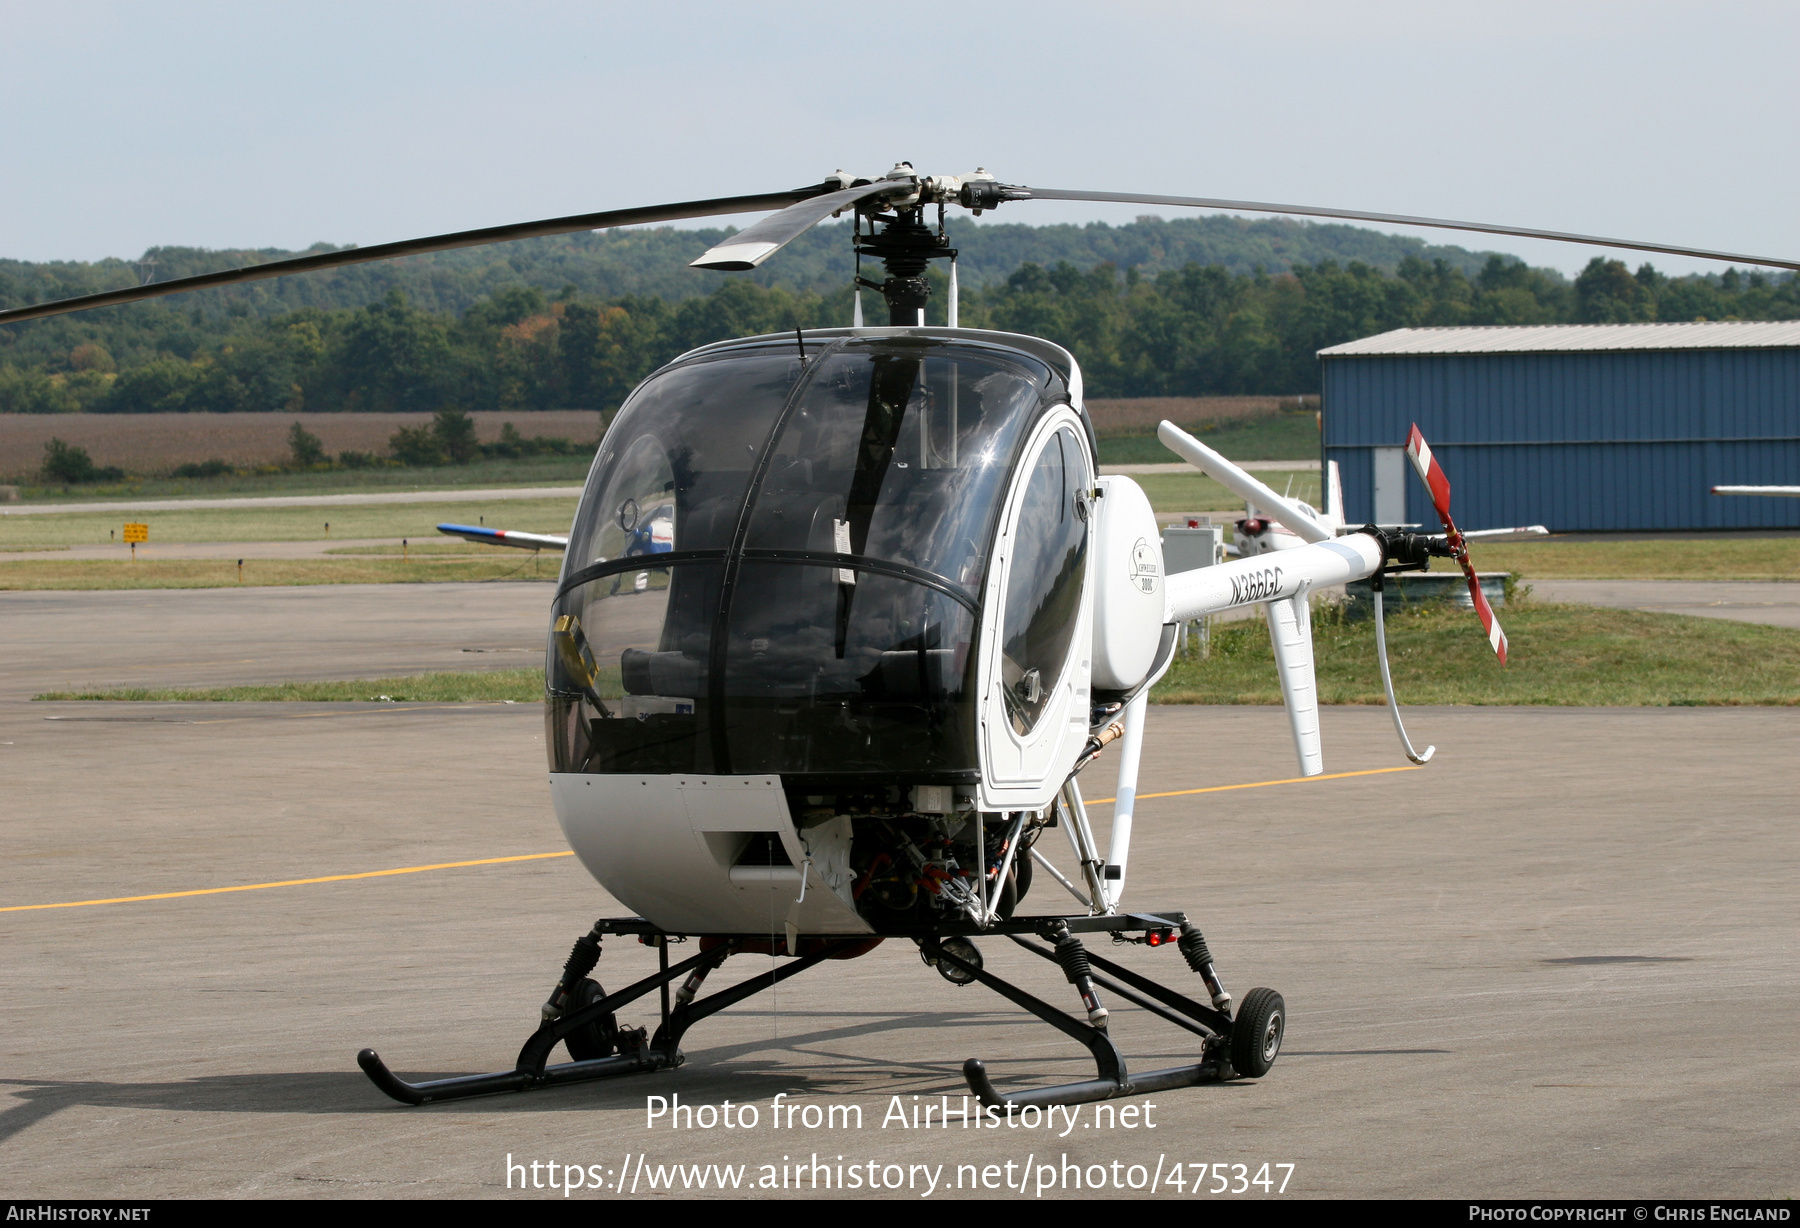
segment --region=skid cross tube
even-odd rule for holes
[[[1098,1079],[1003,1095],[994,1089],[981,1059],[971,1058],[964,1063],[964,1077],[982,1104],[994,1107],[1085,1103],[1114,1098],[1130,1092],[1125,1060],[1107,1033],[1084,1023],[976,965],[959,959],[933,943],[928,951],[934,958],[947,962],[1086,1046],[1096,1062]]]
[[[635,1052],[551,1066],[545,1065],[552,1048],[569,1034],[700,965],[721,963],[730,951],[722,948],[702,953],[658,972],[594,1003],[543,1024],[524,1044],[514,1070],[410,1083],[393,1074],[374,1049],[364,1049],[357,1054],[358,1064],[381,1091],[404,1104],[415,1105],[511,1091],[516,1092],[655,1069],[672,1064],[666,1055],[641,1044]]]
[[[1129,1076],[1124,1059],[1108,1032],[1087,1025],[986,971],[937,948],[933,953],[1065,1033],[1085,1043],[1096,1060],[1098,1079],[1003,1094],[995,1089],[981,1059],[970,1058],[964,1065],[965,1080],[981,1102],[990,1107],[1068,1105],[1117,1098],[1232,1077],[1225,1051],[1231,1038],[1231,1019],[1218,1012],[1090,952],[1089,962],[1119,978],[1094,976],[1096,983],[1204,1039],[1202,1061]],[[1055,963],[1056,952],[1015,934],[1008,934],[1019,945]]]
[[[515,1063],[518,1072],[535,1077],[544,1073],[549,1054],[556,1044],[582,1027],[595,1022],[653,989],[666,987],[670,980],[704,964],[716,967],[730,954],[729,949],[723,947],[700,953],[676,965],[667,965],[665,945],[659,971],[626,988],[578,1010],[544,1023],[524,1044]]]
[[[671,1055],[670,1065],[681,1065],[679,1040],[690,1026],[711,1015],[812,967],[842,950],[865,939],[851,938],[825,945],[814,952],[691,1003],[676,1007],[667,1014],[663,1024],[650,1043],[652,1050]]]
[[[696,969],[714,970],[734,952],[730,943],[669,965],[666,943],[659,943],[659,971],[624,989],[544,1024],[524,1043],[514,1070],[409,1084],[394,1074],[372,1048],[360,1051],[357,1062],[378,1088],[396,1100],[413,1105],[498,1093],[522,1091],[679,1066],[685,1061],[679,1047],[680,1038],[692,1024],[808,969],[863,938],[830,942],[814,952],[687,1005],[668,1007],[667,986]],[[641,1033],[621,1033],[622,1051],[617,1055],[550,1066],[546,1059],[559,1041],[654,989],[662,991],[663,1019],[653,1038],[644,1040]]]

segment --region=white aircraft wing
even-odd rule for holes
[[[447,523],[442,523],[437,526],[439,532],[447,535],[458,536],[478,543],[534,550],[565,550],[569,539],[564,536],[537,534]]]

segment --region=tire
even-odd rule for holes
[[[1285,1003],[1281,995],[1271,988],[1252,988],[1246,995],[1233,1022],[1230,1050],[1232,1066],[1240,1077],[1258,1078],[1267,1073],[1278,1056],[1285,1034],[1286,1016]]]
[[[609,1012],[597,1020],[578,1029],[564,1039],[571,1058],[576,1061],[585,1061],[610,1056],[616,1051],[617,1024],[614,1015]],[[605,992],[597,982],[589,978],[583,980],[574,993],[570,1011],[579,1010],[604,998]]]

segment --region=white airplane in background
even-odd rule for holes
[[[512,530],[503,530],[449,523],[442,523],[437,526],[438,531],[447,535],[456,536],[481,544],[506,546],[537,551],[547,549],[557,551],[566,550],[568,539],[566,535],[537,534]]]
[[[1229,552],[1238,557],[1247,557],[1301,547],[1307,543],[1290,528],[1261,513],[1253,503],[1246,503],[1246,516],[1234,522],[1234,536]],[[1337,536],[1362,526],[1347,524],[1343,512],[1343,499],[1338,462],[1327,462],[1325,473],[1325,509],[1320,511],[1301,501],[1290,500],[1291,504],[1309,516],[1332,535]],[[1486,539],[1525,535],[1548,535],[1547,527],[1539,525],[1471,531],[1461,534],[1465,539]],[[1771,490],[1788,489],[1800,495],[1800,488],[1754,488]]]
[[[1716,495],[1767,496],[1788,497],[1800,497],[1800,486],[1764,486],[1729,485],[1712,487],[1710,492]]]

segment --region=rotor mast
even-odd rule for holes
[[[870,212],[870,232],[862,232],[859,215],[854,242],[857,255],[879,259],[887,275],[880,283],[858,276],[857,284],[880,292],[888,305],[890,326],[911,327],[924,324],[924,313],[932,291],[925,274],[932,258],[954,258],[958,252],[948,245],[948,237],[942,228],[942,209],[939,205],[939,228],[935,231],[925,224],[923,201],[895,209],[892,217]]]

